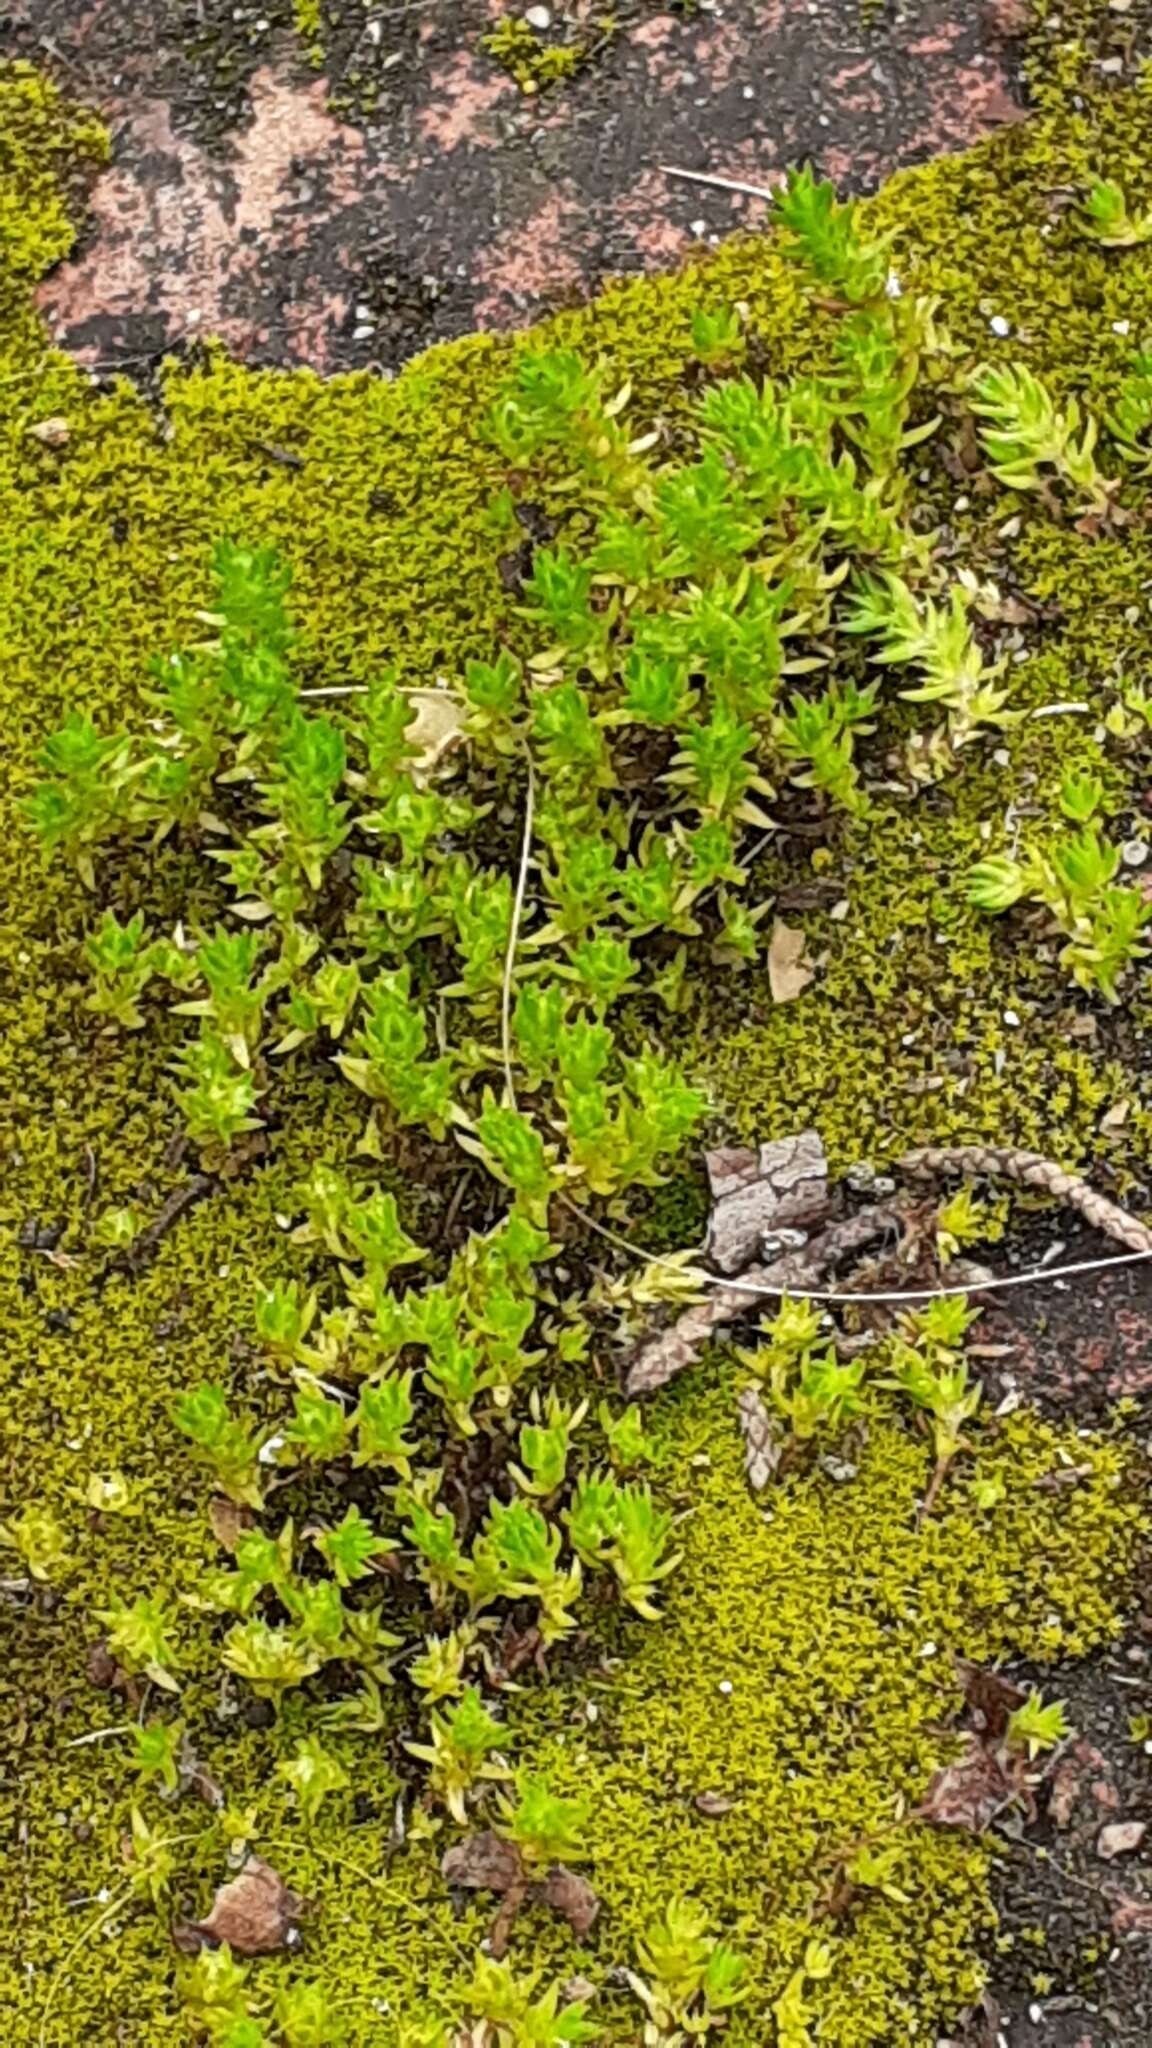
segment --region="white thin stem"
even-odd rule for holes
[[[978,1294],[1104,1270],[1152,1258],[1152,1249],[1125,1253],[1108,1258],[1031,1269],[1019,1274],[992,1276],[985,1280],[929,1288],[870,1292],[828,1289],[807,1289],[785,1283],[774,1285],[744,1278],[723,1276],[702,1270],[696,1275],[701,1285],[732,1290],[746,1295],[837,1303],[870,1304],[928,1301],[947,1296]],[[647,1251],[601,1223],[569,1198],[561,1195],[564,1204],[594,1232],[646,1264],[668,1268],[683,1278],[683,1268],[670,1256]]]
[[[1088,703],[1078,702],[1058,702],[1035,708],[1030,715],[1034,718],[1041,718],[1062,715],[1088,715],[1092,707]]]
[[[702,173],[678,167],[661,165],[662,174],[715,188],[739,193],[760,198],[770,202],[777,197],[777,189],[759,187],[743,181],[730,179],[716,175]]]
[[[350,685],[346,686],[330,686],[298,690],[296,694],[298,698],[316,699],[345,697],[358,694],[367,694],[369,686],[363,685],[359,686]]]
[[[505,959],[501,998],[501,1046],[505,1083],[506,1106],[517,1107],[511,1052],[511,1004],[513,975],[530,865],[535,803],[535,776],[531,753],[525,748],[527,783],[520,859]]]

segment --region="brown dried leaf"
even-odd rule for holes
[[[578,1940],[587,1935],[597,1918],[600,1908],[600,1902],[590,1883],[582,1876],[561,1864],[552,1866],[538,1893],[543,1902],[565,1919]]]
[[[1122,1893],[1117,1900],[1112,1915],[1111,1924],[1116,1935],[1142,1934],[1152,1934],[1152,1901],[1148,1901]]]
[[[986,1740],[995,1743],[1005,1734],[1011,1714],[1025,1702],[1026,1693],[996,1671],[985,1669],[959,1657],[956,1661],[957,1675],[964,1688],[965,1706],[976,1731]]]
[[[207,1512],[209,1523],[218,1542],[230,1555],[235,1553],[239,1539],[246,1530],[253,1526],[255,1518],[251,1509],[221,1496],[215,1496],[210,1500]]]
[[[218,1887],[209,1915],[204,1920],[191,1924],[198,1936],[218,1944],[227,1943],[234,1953],[244,1956],[267,1954],[288,1946],[303,1908],[303,1900],[286,1886],[274,1868],[257,1856],[250,1856],[237,1877]]]
[[[974,1834],[982,1834],[997,1815],[1013,1802],[1020,1788],[1017,1776],[1007,1768],[1000,1754],[972,1736],[962,1755],[954,1762],[942,1768],[932,1779],[918,1813],[933,1825],[961,1829]]]
[[[91,1645],[86,1658],[86,1675],[90,1684],[101,1690],[110,1690],[116,1687],[122,1674],[116,1659],[111,1653],[104,1638]]]
[[[489,1829],[469,1836],[447,1850],[441,1861],[441,1873],[449,1886],[491,1891],[501,1895],[524,1882],[525,1874],[519,1850]]]
[[[1064,1830],[1070,1827],[1081,1805],[1090,1802],[1099,1812],[1099,1806],[1093,1795],[1093,1785],[1107,1790],[1111,1795],[1107,1803],[1113,1806],[1118,1803],[1118,1796],[1109,1784],[1109,1764],[1101,1752],[1084,1738],[1080,1738],[1057,1761],[1049,1782],[1047,1809],[1049,1817],[1058,1828]]]
[[[774,924],[768,951],[769,986],[773,1001],[779,1004],[793,1000],[800,995],[813,979],[814,969],[807,954],[807,939],[802,929],[791,928],[778,918]]]

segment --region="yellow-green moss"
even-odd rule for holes
[[[3,1466],[0,1517],[32,1495],[61,1520],[74,1562],[56,1607],[2,1612],[16,1648],[0,1662],[0,1713],[14,1729],[2,1792],[28,1828],[4,1869],[4,1924],[21,1932],[0,1984],[30,2042],[48,1981],[92,1909],[68,1903],[116,1882],[127,1789],[120,1744],[63,1745],[120,1714],[83,1677],[97,1607],[146,1589],[177,1595],[210,1552],[200,1480],[171,1431],[171,1395],[202,1376],[223,1376],[265,1411],[278,1396],[255,1374],[245,1342],[253,1281],[297,1269],[276,1217],[312,1155],[347,1156],[358,1118],[328,1072],[306,1069],[284,1088],[272,1162],[185,1218],[146,1277],[93,1290],[86,1216],[132,1197],[153,1211],[170,1185],[164,1040],[106,1041],[83,1010],[76,947],[92,906],[58,868],[45,873],[14,818],[41,740],[73,702],[108,720],[140,709],[150,656],[193,632],[209,543],[219,532],[280,542],[294,563],[306,680],[360,681],[393,659],[413,681],[445,673],[524,629],[509,613],[488,506],[502,478],[481,422],[518,341],[479,336],[419,358],[396,380],[247,371],[215,350],[166,376],[161,409],[122,381],[98,388],[45,344],[28,288],[70,242],[69,195],[102,150],[99,132],[25,69],[0,72],[0,687],[6,767],[0,812],[7,902],[0,965],[6,1030],[0,1050]],[[1005,1468],[1007,1502],[985,1521],[954,1484],[939,1521],[918,1535],[910,1514],[926,1451],[894,1418],[876,1425],[855,1482],[804,1479],[760,1510],[742,1487],[729,1379],[718,1365],[665,1399],[665,1480],[692,1511],[664,1625],[629,1631],[604,1686],[534,1688],[513,1709],[524,1747],[597,1799],[593,1871],[607,1908],[588,1956],[535,1917],[525,1930],[558,1968],[625,1961],[644,1910],[675,1889],[697,1889],[756,1955],[757,1993],[731,2039],[762,2041],[765,2005],[797,1950],[817,1883],[812,1861],[916,1798],[940,1749],[948,1655],[1079,1654],[1114,1631],[1137,1532],[1112,1445],[1075,1443],[1092,1476],[1070,1497],[1035,1490],[1058,1440],[1035,1423],[1012,1421],[982,1457]],[[756,1136],[816,1120],[839,1163],[933,1134],[1017,1137],[1068,1157],[1093,1156],[1101,1112],[1123,1096],[1132,1107],[1109,1157],[1136,1172],[1152,1129],[1148,1081],[1132,1034],[1106,1056],[1069,1034],[1057,968],[959,907],[955,881],[1025,772],[1049,809],[1063,763],[1082,760],[1092,722],[1044,721],[1012,737],[1008,770],[983,747],[936,793],[882,803],[866,831],[834,834],[830,869],[850,906],[845,920],[803,916],[823,973],[798,1004],[773,1010],[759,974],[698,995],[680,1029],[730,1126]],[[982,355],[997,311],[1054,388],[1106,406],[1131,345],[1152,335],[1152,279],[1141,259],[1092,249],[1046,195],[1102,169],[1142,193],[1152,178],[1152,100],[1098,93],[1081,44],[1046,54],[1045,116],[955,159],[894,178],[871,207],[876,223],[897,228],[907,288],[938,293],[960,350]],[[338,1995],[355,1985],[356,2040],[381,2037],[372,1999],[452,2009],[485,1915],[454,1921],[428,1848],[388,1861],[392,1784],[382,1738],[341,1738],[369,1807],[334,1801],[310,1841],[286,1808],[274,1765],[309,1710],[297,1700],[273,1734],[214,1719],[219,1689],[207,1625],[187,1617],[185,1709],[197,1746],[235,1804],[255,1807],[257,1845],[318,1902],[306,1966]],[[915,1829],[906,1838],[908,1908],[870,1906],[846,1936],[824,2007],[829,2048],[929,2039],[972,1988],[988,1906],[984,1849]],[[1094,543],[1025,504],[1019,541],[996,540],[1009,501],[994,494],[955,522],[966,555],[1064,609],[1022,684],[1026,697],[1110,703],[1116,674],[1147,670],[1152,551],[1142,531]],[[695,270],[618,287],[548,330],[632,378],[637,418],[681,414],[693,307],[739,300],[781,375],[827,350],[828,332],[770,239],[741,237]],[[162,1923],[138,1914],[74,1962],[48,2041],[178,2038],[172,1951]],[[189,865],[173,855],[116,870],[118,908],[142,896],[171,914],[188,897]],[[80,1499],[88,1476],[116,1468],[144,1489],[145,1517],[92,1519]],[[220,1871],[219,1840],[181,1846],[179,1903],[202,1908]],[[64,1263],[17,1249],[16,1232],[33,1215],[64,1225]],[[686,1180],[652,1214],[662,1239],[698,1219],[698,1194]],[[763,857],[763,890],[809,878],[803,854],[788,846]],[[691,1797],[711,1788],[740,1794],[729,1817],[704,1821]],[[68,420],[67,444],[46,448],[27,429],[52,415]],[[951,1055],[964,1090],[914,1092]],[[270,461],[261,443],[294,449],[300,469]],[[1147,997],[1134,996],[1128,1022],[1147,1026]],[[265,1983],[300,1966],[260,1964]]]

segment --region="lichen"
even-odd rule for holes
[[[92,909],[78,882],[41,864],[15,816],[44,736],[74,702],[106,721],[142,706],[152,655],[194,633],[209,543],[221,532],[279,544],[294,565],[305,681],[360,682],[391,660],[414,682],[449,674],[502,639],[529,649],[498,570],[507,539],[488,509],[504,479],[482,422],[520,340],[479,335],[420,357],[395,380],[247,370],[211,346],[144,394],[123,378],[93,381],[49,346],[30,300],[33,281],[68,249],[83,183],[106,149],[99,129],[26,68],[0,71],[0,537],[7,600],[0,635],[6,917],[0,957],[6,1026],[0,1053],[3,1456],[0,1521],[34,1494],[60,1521],[73,1560],[67,1577],[19,1611],[0,1677],[0,1715],[12,1729],[2,1797],[21,1811],[4,1872],[5,1924],[21,1931],[0,1972],[16,2038],[34,2040],[49,1982],[95,1907],[69,1903],[117,1884],[128,1787],[121,1741],[65,1744],[123,1716],[84,1677],[99,1608],[147,1589],[177,1598],[213,1554],[200,1478],[170,1424],[172,1397],[202,1377],[221,1378],[269,1413],[280,1395],[256,1374],[247,1342],[253,1284],[301,1270],[278,1220],[313,1157],[347,1157],[360,1132],[356,1109],[322,1069],[288,1082],[269,1160],[183,1219],[145,1275],[93,1284],[92,1216],[129,1199],[153,1213],[174,1181],[167,1038],[109,1039],[83,1010],[78,944]],[[1006,1477],[1006,1502],[985,1517],[955,1483],[938,1521],[917,1532],[910,1507],[925,1474],[925,1445],[891,1413],[875,1422],[855,1481],[801,1478],[758,1507],[740,1478],[731,1367],[718,1359],[663,1400],[661,1479],[689,1513],[664,1623],[618,1634],[618,1665],[529,1687],[511,1709],[519,1745],[594,1801],[591,1868],[606,1909],[586,1954],[534,1911],[519,1933],[542,1959],[601,1978],[670,1889],[695,1890],[754,1957],[756,1993],[728,2038],[762,2040],[766,2006],[798,1952],[828,1854],[915,1804],[945,1738],[951,1656],[1078,1656],[1116,1632],[1139,1528],[1116,1443],[1075,1440],[1087,1479],[1070,1497],[1036,1489],[1062,1438],[1016,1417],[980,1453]],[[774,1008],[761,972],[699,985],[674,1031],[713,1090],[718,1128],[760,1138],[815,1121],[836,1161],[889,1157],[909,1138],[1010,1137],[1076,1160],[1102,1156],[1101,1112],[1130,1104],[1105,1156],[1121,1176],[1138,1172],[1152,1129],[1139,987],[1117,1031],[1069,996],[1051,961],[963,907],[955,883],[1024,775],[1048,813],[1063,769],[1084,764],[1117,682],[1149,666],[1152,550],[1143,528],[1096,540],[997,490],[951,513],[956,552],[1042,606],[1060,605],[1022,679],[1024,702],[1088,702],[1090,716],[1034,721],[919,800],[879,796],[868,828],[834,831],[819,879],[837,885],[825,908],[800,912],[820,974],[798,1003]],[[1103,171],[1141,193],[1152,178],[1152,97],[1108,90],[1093,67],[1106,10],[1083,6],[1031,57],[1039,114],[963,156],[899,175],[869,205],[875,225],[896,230],[904,288],[938,294],[961,360],[994,350],[998,312],[1054,389],[1106,410],[1132,344],[1152,336],[1152,276],[1140,257],[1092,248],[1049,197]],[[379,2038],[381,2013],[456,2012],[485,1911],[454,1918],[429,1843],[394,1853],[391,1749],[383,1737],[341,1736],[357,1799],[332,1799],[310,1836],[287,1807],[275,1764],[310,1721],[302,1695],[268,1731],[223,1708],[210,1631],[190,1612],[182,1629],[184,1714],[202,1757],[287,1879],[314,1899],[305,1967],[349,2007],[354,2040]],[[927,2039],[976,1987],[989,1918],[986,1849],[909,1824],[901,1835],[911,1907],[871,1905],[844,1931],[821,2012],[831,2048]],[[740,302],[764,364],[783,376],[828,350],[828,327],[770,237],[742,236],[679,274],[621,285],[550,324],[552,339],[611,360],[639,418],[683,419],[694,308]],[[162,1920],[135,1908],[71,1962],[46,2040],[180,2037],[174,1955]],[[185,854],[118,866],[112,895],[171,916],[204,888]],[[178,1807],[180,1908],[202,1910],[222,1870],[209,1814]],[[654,1245],[699,1235],[701,1189],[687,1173],[647,1211]],[[93,1514],[82,1501],[88,1476],[117,1469],[144,1492],[140,1518]],[[806,853],[782,839],[756,869],[762,894],[814,880]],[[708,1820],[692,1803],[706,1789],[737,1798],[728,1815]],[[28,432],[49,417],[68,424],[55,446]],[[265,1983],[305,1966],[278,1958],[258,1967]],[[1148,755],[1120,756],[1118,792]]]

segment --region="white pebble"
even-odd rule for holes
[[[531,27],[540,30],[546,30],[551,24],[552,16],[549,7],[542,5],[534,5],[525,10],[525,19]]]
[[[733,1691],[733,1683],[728,1680],[721,1680],[718,1684],[718,1689],[721,1694],[725,1696],[730,1696]]]
[[[1006,1009],[1003,1013],[1003,1019],[1004,1023],[1012,1027],[1018,1027],[1021,1021],[1017,1011],[1010,1009]]]
[[[989,319],[989,327],[993,334],[1000,338],[1007,338],[1011,333],[1011,324],[1005,316],[995,315]]]
[[[1131,322],[1126,319],[1111,322],[1113,332],[1121,336],[1126,336],[1130,333],[1131,327]]]

